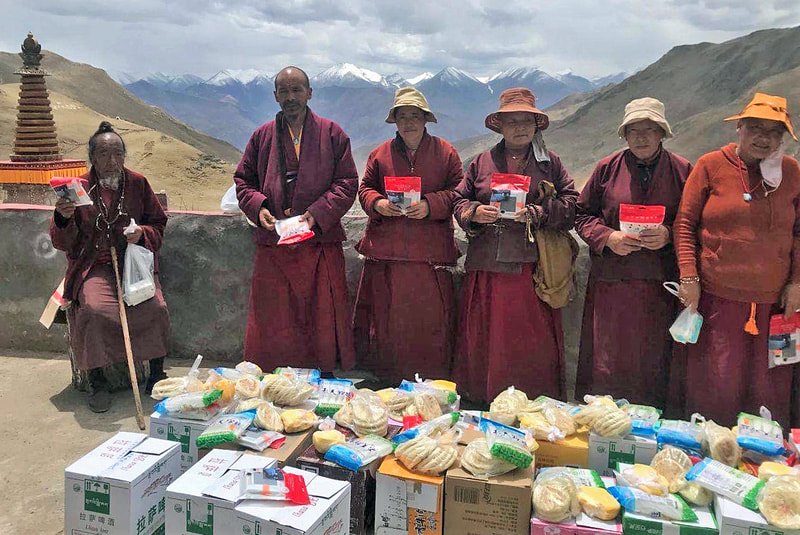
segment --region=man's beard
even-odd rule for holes
[[[116,172],[103,178],[98,178],[98,182],[103,189],[116,191],[119,187],[121,180],[122,176],[122,172]]]

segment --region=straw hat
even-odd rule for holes
[[[665,138],[672,138],[673,134],[665,116],[665,107],[662,102],[654,98],[648,97],[635,99],[628,103],[625,108],[623,120],[618,129],[618,134],[620,138],[625,138],[625,127],[630,124],[648,119],[658,124],[665,131]]]
[[[403,106],[410,106],[417,107],[425,113],[425,118],[427,122],[437,123],[437,119],[433,113],[429,108],[428,102],[424,95],[418,90],[412,87],[404,87],[396,90],[393,104],[389,111],[385,123],[396,123],[394,115],[396,109]]]
[[[785,98],[756,92],[753,98],[740,114],[724,119],[726,121],[732,121],[747,118],[754,118],[771,120],[783,123],[794,140],[799,141],[795,135],[790,117],[787,108],[787,101]]]
[[[549,117],[535,106],[535,96],[533,92],[526,88],[511,88],[502,92],[500,96],[500,106],[498,110],[486,116],[485,121],[485,126],[491,130],[500,133],[500,129],[499,114],[511,112],[529,112],[535,114],[537,129],[541,131],[546,129],[549,125]]]

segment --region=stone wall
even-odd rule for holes
[[[160,255],[160,279],[172,322],[171,356],[192,357],[199,353],[210,358],[233,361],[241,360],[254,249],[249,228],[243,217],[210,213],[170,212],[163,249]],[[63,325],[55,325],[48,331],[37,321],[48,299],[63,275],[66,263],[63,254],[53,248],[47,233],[52,211],[48,206],[0,205],[0,346],[0,350],[66,351],[65,329]],[[582,244],[579,266],[580,287],[577,298],[563,310],[569,384],[573,384],[589,258],[587,247]],[[345,244],[348,283],[352,297],[355,293],[362,262],[353,246],[363,232],[366,221],[363,215],[355,213],[344,218],[350,239]],[[459,287],[462,273],[459,266],[456,279]],[[465,244],[461,235],[459,241],[463,251]]]

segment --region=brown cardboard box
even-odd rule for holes
[[[244,451],[256,455],[260,455],[273,458],[278,461],[278,467],[282,468],[285,466],[296,466],[296,460],[312,443],[312,435],[314,430],[313,428],[303,432],[291,434],[286,434],[286,440],[282,446],[277,449],[267,448],[261,453],[251,450],[233,442],[215,446],[218,449],[226,449],[240,451]],[[198,458],[201,458],[211,450],[201,448],[198,452]]]
[[[444,507],[445,518],[444,535],[527,535],[530,528],[533,465],[525,469],[517,469],[507,474],[488,479],[479,479],[460,468],[452,468],[446,472]]]
[[[376,477],[375,535],[443,535],[443,498],[444,476],[433,477],[414,473],[404,468],[393,455],[385,458],[378,470]]]
[[[579,468],[588,468],[589,458],[589,432],[584,427],[584,430],[564,439],[551,443],[543,440],[537,441],[539,446],[536,452],[536,468],[552,466],[565,466]]]

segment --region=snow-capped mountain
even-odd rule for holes
[[[404,77],[398,73],[393,73],[393,74],[386,76],[385,79],[388,84],[396,88],[404,87],[410,85],[408,81]]]
[[[491,77],[488,83],[494,92],[499,95],[502,91],[514,87],[528,87],[535,93],[537,107],[544,108],[551,105],[572,93],[588,91],[594,87],[588,79],[578,76],[567,70],[554,74],[550,74],[536,67],[515,67],[499,73]]]
[[[593,85],[596,87],[602,87],[606,85],[619,83],[630,76],[630,74],[623,72],[619,72],[608,76],[592,78],[591,80]]]
[[[256,69],[249,69],[239,70],[227,69],[219,72],[204,82],[209,85],[220,86],[235,84],[247,85],[257,79],[261,80],[265,79],[272,80],[271,76],[263,72]]]
[[[411,78],[407,79],[408,83],[414,86],[420,83],[433,77],[435,73],[427,72],[427,71]]]
[[[379,74],[373,71],[361,68],[349,63],[341,63],[331,67],[311,78],[312,87],[327,87],[331,86],[342,87],[362,87],[374,85],[382,86],[386,87],[390,84]]]

